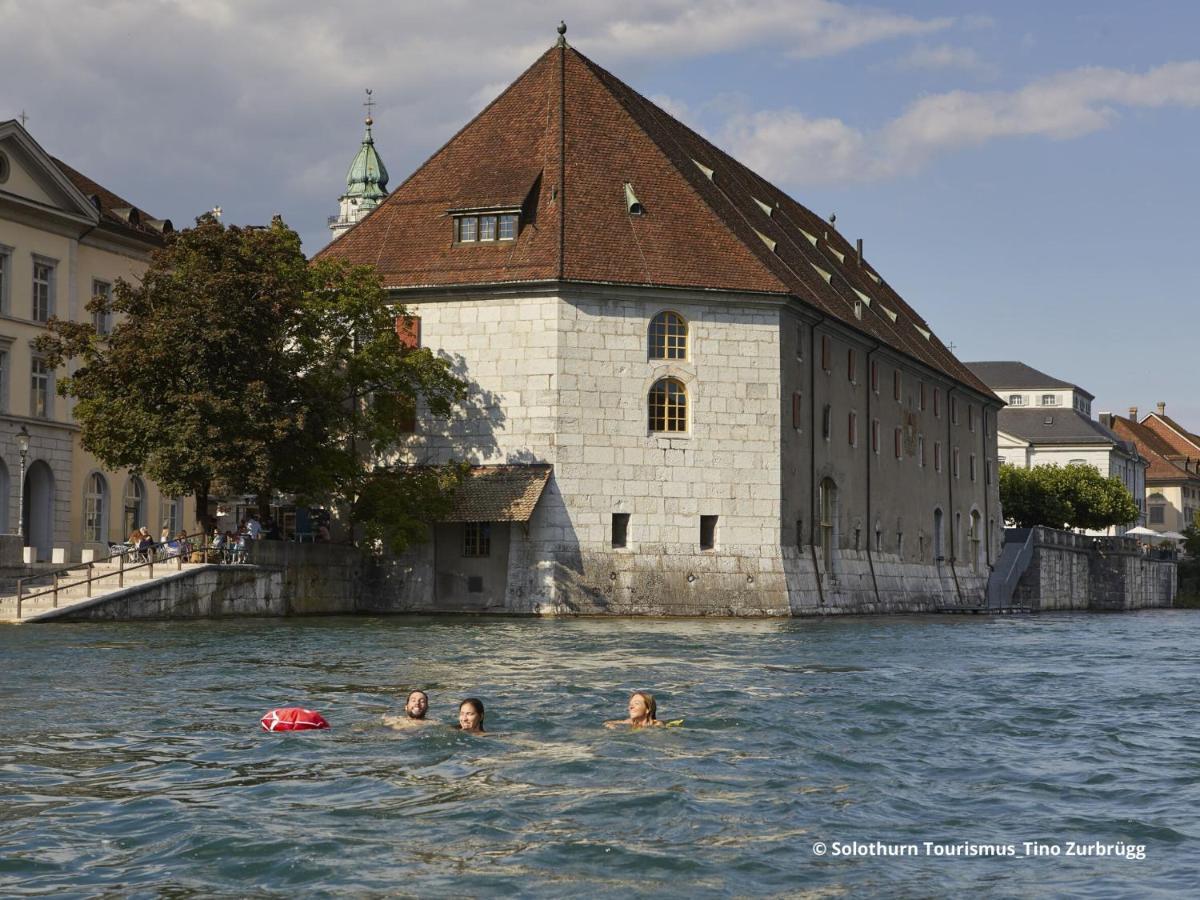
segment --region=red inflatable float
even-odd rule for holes
[[[273,708],[262,717],[261,722],[263,729],[270,732],[283,731],[294,731],[330,728],[329,724],[320,713],[310,710],[297,707]]]

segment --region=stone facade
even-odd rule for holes
[[[984,397],[779,298],[646,289],[563,286],[553,289],[405,297],[409,313],[420,318],[422,342],[447,358],[471,386],[467,405],[444,422],[421,415],[419,430],[400,451],[403,462],[551,463],[555,471],[529,523],[493,523],[494,550],[507,558],[475,597],[455,592],[446,576],[459,568],[460,526],[439,525],[437,542],[414,550],[400,565],[411,580],[392,585],[403,608],[473,609],[522,613],[775,615],[929,610],[946,605],[979,605],[1000,534],[994,468],[994,414]],[[666,375],[681,381],[688,394],[688,428],[675,434],[648,431],[647,394]],[[650,360],[647,348],[649,322],[663,309],[678,313],[688,324],[688,350],[684,359]],[[831,519],[821,527],[817,484],[832,482]],[[701,516],[716,516],[714,547],[701,550]],[[613,547],[614,514],[629,515],[625,547]]]
[[[1177,593],[1177,564],[1174,559],[1157,558],[1143,554],[1134,540],[1121,538],[1097,538],[1041,527],[1034,529],[1032,561],[1018,583],[1013,601],[1017,605],[1027,605],[1038,611],[1073,610],[1121,611],[1146,608],[1163,608],[1171,606]]]

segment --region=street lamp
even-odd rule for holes
[[[24,495],[26,462],[30,444],[30,435],[24,423],[17,435],[17,441],[20,458],[19,503],[18,516],[18,536],[23,538]]]

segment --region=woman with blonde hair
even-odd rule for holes
[[[657,709],[656,702],[652,694],[644,691],[636,691],[631,694],[628,703],[628,718],[623,720],[611,720],[604,723],[605,727],[612,728],[627,726],[631,728],[656,727],[665,727],[665,723],[657,720],[656,715]]]

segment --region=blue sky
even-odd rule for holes
[[[210,0],[110,3],[0,0],[0,119],[28,112],[30,132],[49,150],[144,208],[182,225],[217,204],[231,223],[265,223],[277,211],[303,235],[308,253],[319,249],[361,132],[362,88],[375,89],[377,145],[396,185],[553,42],[560,16],[573,45],[823,215],[837,211],[839,229],[849,238],[863,237],[868,258],[964,359],[1019,359],[1095,393],[1095,410],[1151,409],[1158,400],[1193,430],[1200,430],[1200,403],[1192,379],[1200,279],[1195,262],[1200,185],[1194,171],[1200,124],[1200,5],[1187,2],[893,2],[650,0],[640,3],[544,2],[409,4]]]

